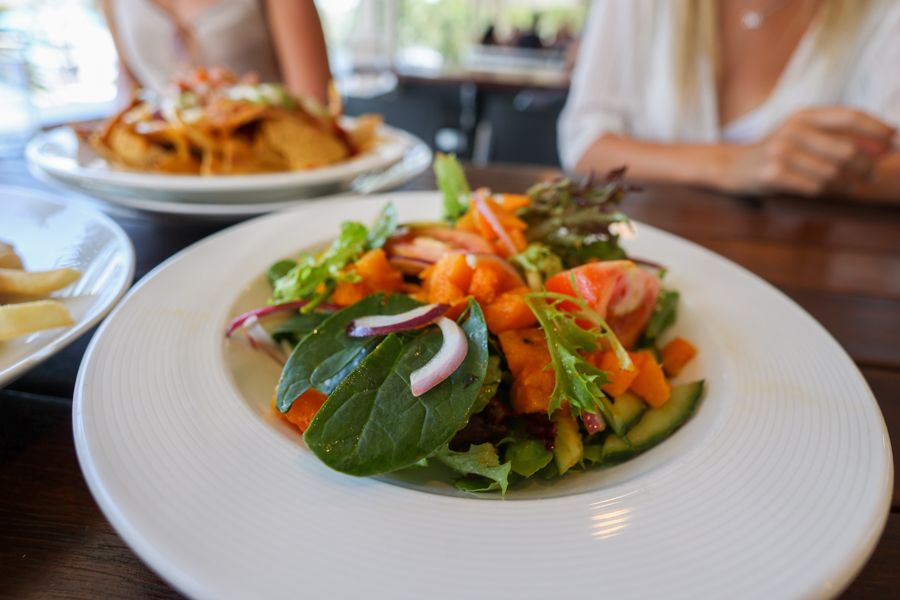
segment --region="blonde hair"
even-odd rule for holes
[[[675,83],[678,87],[678,99],[683,106],[694,97],[699,75],[698,66],[704,60],[711,69],[714,79],[718,80],[720,64],[719,58],[718,11],[719,2],[715,0],[675,0],[676,49],[673,54]],[[825,55],[827,60],[837,63],[847,54],[842,51],[846,44],[853,40],[863,19],[871,7],[871,0],[824,0],[810,27],[818,27],[816,40],[817,50]]]

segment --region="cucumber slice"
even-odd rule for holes
[[[556,429],[554,452],[555,463],[561,476],[573,466],[581,462],[583,455],[583,443],[578,424],[575,419],[568,414],[561,411],[556,411],[554,418]]]
[[[596,464],[602,462],[603,452],[603,443],[584,444],[583,453],[583,461]]]
[[[553,452],[547,450],[543,441],[529,439],[514,442],[507,447],[504,458],[511,464],[512,471],[526,477],[530,477],[553,460],[554,456]]]
[[[620,430],[626,433],[638,422],[648,408],[646,403],[641,399],[630,392],[626,392],[611,401],[611,413],[616,423],[612,428],[615,431]]]
[[[628,443],[622,438],[611,433],[604,442],[601,463],[606,464],[615,464],[628,459],[656,445],[668,437],[686,421],[693,413],[704,388],[704,380],[673,387],[670,400],[660,407],[647,410],[636,424],[632,427],[627,436]]]

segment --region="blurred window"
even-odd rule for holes
[[[117,69],[115,49],[96,0],[7,0],[0,3],[0,37],[6,40],[8,47],[13,39],[15,51],[27,74],[31,102],[36,120],[40,123],[52,123],[99,116],[112,110],[117,96]]]
[[[537,35],[545,47],[560,47],[573,40],[584,22],[589,4],[588,0],[319,0],[318,5],[328,39],[333,69],[338,78],[356,72],[395,66],[401,69],[453,69],[467,66],[471,59],[472,48],[477,46],[491,25],[499,46],[515,47],[517,38],[531,31],[535,16],[539,15]]]

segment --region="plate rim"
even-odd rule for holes
[[[311,188],[307,185],[296,187],[296,195],[257,202],[216,202],[181,200],[176,198],[177,190],[172,190],[170,198],[155,198],[141,195],[142,188],[130,188],[124,185],[114,186],[124,193],[103,189],[104,185],[100,182],[100,188],[91,188],[91,183],[75,174],[48,169],[37,158],[37,149],[44,136],[60,130],[65,130],[69,127],[64,125],[38,134],[30,140],[26,150],[26,165],[31,175],[40,181],[70,193],[76,193],[84,196],[102,209],[125,210],[157,215],[173,215],[208,220],[222,220],[227,221],[258,216],[285,209],[320,198],[346,195],[349,191],[341,189],[328,190],[323,194],[321,190],[306,194]],[[332,184],[336,186],[345,185],[358,177],[388,169],[402,163],[410,152],[422,150],[433,156],[431,148],[419,137],[405,130],[388,125],[381,126],[397,137],[404,148],[398,159],[380,167],[373,167],[361,172],[333,180]],[[407,183],[428,169],[426,165],[414,172],[410,171],[398,185]],[[255,174],[242,176],[220,176],[226,180],[235,177],[255,177],[270,178],[274,174]],[[275,192],[293,187],[289,182],[279,187],[268,187],[264,192]],[[194,175],[188,176],[158,175],[162,177],[190,177],[207,182],[211,179]],[[277,174],[292,176],[309,172],[297,171]],[[155,177],[153,173],[138,173],[143,177]],[[204,190],[203,194],[211,196],[216,193]]]
[[[102,224],[113,234],[126,256],[126,272],[117,289],[105,304],[97,308],[93,305],[89,312],[95,313],[85,319],[80,321],[47,344],[6,369],[0,370],[0,388],[12,382],[26,372],[52,357],[78,339],[87,331],[102,321],[117,305],[132,285],[136,266],[136,255],[133,243],[123,228],[110,217],[78,200],[65,202],[43,191],[19,186],[0,184],[0,198],[12,195],[26,195],[39,201],[79,212]]]
[[[78,372],[74,397],[73,423],[78,460],[90,489],[102,510],[131,549],[154,570],[178,589],[192,595],[202,596],[211,589],[170,561],[147,542],[147,538],[128,520],[112,498],[92,458],[81,419],[85,395],[86,375],[107,327],[111,327],[116,315],[133,295],[137,295],[156,276],[199,246],[214,243],[218,237],[227,235],[236,229],[253,228],[258,221],[275,218],[281,213],[302,212],[307,207],[295,206],[278,213],[261,216],[221,230],[185,248],[159,264],[130,289],[125,299],[118,304],[90,342]],[[881,435],[881,453],[887,468],[877,507],[872,514],[864,535],[858,536],[851,560],[846,561],[839,572],[815,583],[815,588],[806,589],[808,595],[835,595],[846,589],[872,555],[880,538],[889,515],[894,471],[890,440],[882,411],[864,376],[844,348],[825,327],[801,306],[781,290],[743,266],[693,241],[645,223],[635,222],[642,229],[647,229],[687,245],[751,278],[756,286],[760,286],[796,311],[809,324],[833,341],[842,358],[853,370],[870,404],[867,408],[875,410]],[[437,197],[437,192],[419,191],[402,191],[380,194],[376,198],[400,195]],[[358,196],[348,195],[333,196],[330,201],[348,201],[359,200]],[[542,500],[524,500],[524,502],[539,502]]]
[[[44,145],[62,136],[74,135],[69,125],[61,125],[35,134],[24,148],[27,162],[57,179],[75,179],[93,184],[112,185],[138,192],[150,190],[174,193],[195,193],[214,194],[224,192],[232,192],[280,189],[295,186],[309,187],[347,180],[364,173],[387,167],[401,159],[404,151],[382,156],[377,147],[345,160],[312,169],[236,175],[217,175],[207,176],[191,174],[183,175],[111,168],[90,168],[76,163],[72,169],[57,164],[53,157],[40,151]],[[424,142],[414,134],[393,126],[382,124],[378,129],[399,147],[411,147]],[[336,169],[352,168],[352,173],[334,173]],[[64,159],[72,162],[72,156]]]

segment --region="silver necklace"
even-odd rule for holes
[[[747,9],[741,12],[740,21],[743,28],[749,30],[755,30],[761,28],[764,24],[765,20],[770,16],[787,5],[790,0],[781,0],[762,10],[754,9]]]

